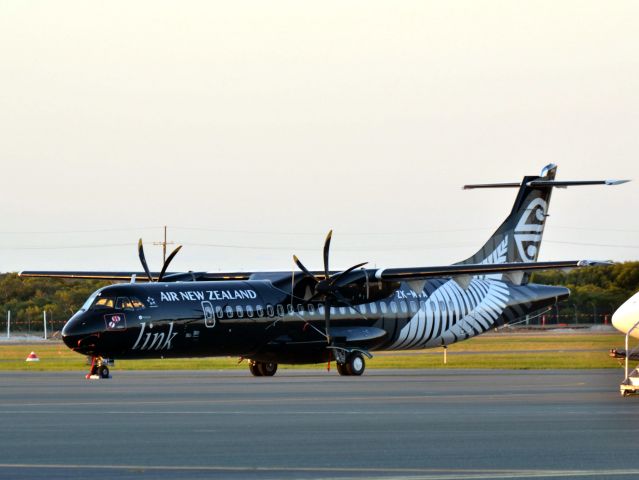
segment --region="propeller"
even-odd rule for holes
[[[340,293],[339,289],[349,283],[344,281],[351,272],[367,264],[367,262],[357,264],[343,271],[337,273],[331,276],[329,269],[329,261],[330,245],[332,237],[332,230],[330,230],[327,235],[324,243],[323,252],[324,276],[322,280],[316,276],[306,268],[296,255],[292,255],[295,263],[305,275],[313,279],[314,283],[314,292],[310,300],[312,300],[317,297],[323,297],[325,324],[325,328],[327,343],[331,345],[330,324],[330,311],[331,303],[336,301],[345,304],[350,305],[347,299]]]
[[[154,280],[147,264],[144,252],[143,243],[141,237],[138,242],[138,252],[139,258],[145,272],[148,278],[149,282],[155,282],[153,281],[161,282],[163,279],[169,265],[173,259],[182,247],[181,245],[176,247],[165,260],[160,273],[157,280]]]

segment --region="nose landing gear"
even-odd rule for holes
[[[109,364],[109,360],[101,357],[92,357],[91,368],[89,373],[84,378],[94,380],[101,379],[105,379],[112,378],[110,375]]]

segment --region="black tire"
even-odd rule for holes
[[[259,362],[249,361],[249,369],[252,375],[257,377],[258,376],[263,376],[263,374],[260,368],[259,367]]]
[[[338,372],[340,376],[349,376],[350,374],[347,365],[345,364],[336,363],[336,367]]]
[[[357,376],[361,376],[365,370],[365,360],[363,355],[359,352],[355,352],[350,354],[345,365],[350,375]]]
[[[270,362],[258,362],[258,368],[261,372],[262,376],[272,376],[276,373],[278,366],[276,363]]]
[[[110,378],[110,372],[108,367],[103,365],[98,368],[98,374],[100,378],[105,379]]]

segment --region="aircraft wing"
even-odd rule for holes
[[[417,281],[435,277],[468,276],[513,273],[525,273],[539,270],[570,269],[591,266],[601,266],[610,265],[612,262],[606,262],[586,260],[571,260],[569,261],[537,262],[525,263],[476,264],[462,264],[443,266],[378,269],[375,273],[375,278],[384,281]]]
[[[520,263],[482,264],[463,264],[439,266],[396,268],[388,268],[369,271],[379,280],[392,282],[403,281],[418,281],[438,277],[469,277],[479,275],[502,274],[520,274],[539,270],[570,269],[591,266],[603,266],[612,264],[607,262],[584,260]],[[137,282],[147,282],[148,278],[145,272],[121,271],[21,271],[18,276],[25,277],[58,278],[63,279],[90,279],[110,281],[130,281],[134,275]],[[253,274],[252,272],[167,272],[164,277],[164,281],[187,281],[191,280],[200,281],[249,280]],[[150,272],[154,280],[158,278],[160,272]],[[324,272],[313,272],[314,275],[322,276]],[[291,272],[278,272],[287,275]]]
[[[70,279],[92,279],[110,281],[130,281],[134,275],[137,281],[142,282],[149,281],[145,272],[122,271],[118,272],[112,271],[21,271],[18,276],[25,277],[32,277]],[[245,280],[249,278],[252,273],[242,272],[212,273],[206,272],[167,272],[165,275],[165,281],[186,280],[194,278],[197,280]],[[160,272],[150,272],[152,277],[156,280],[159,276]]]

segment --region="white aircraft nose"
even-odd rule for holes
[[[627,333],[639,323],[639,293],[637,293],[619,307],[612,317],[612,323],[615,328],[623,333]],[[630,334],[632,337],[639,338],[639,325]]]

